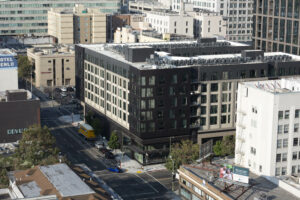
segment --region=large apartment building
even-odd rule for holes
[[[96,8],[103,13],[114,13],[119,12],[121,7],[120,0],[88,0],[83,2],[79,0],[41,0],[37,1],[33,0],[28,0],[24,1],[20,0],[9,0],[5,1],[0,1],[0,35],[22,35],[26,34],[43,35],[47,35],[47,12],[52,8],[73,8],[77,4],[82,4],[86,7],[91,8]]]
[[[254,17],[253,42],[256,49],[261,49],[265,51],[271,52],[280,51],[294,54],[299,55],[299,38],[300,6],[300,1],[296,0],[276,0],[272,1],[266,0],[254,0]]]
[[[99,9],[95,9],[86,8],[82,5],[75,5],[74,9],[51,9],[48,13],[48,33],[56,39],[54,40],[58,43],[68,44],[87,43],[106,43],[106,15],[100,12],[99,13]]]
[[[241,51],[252,47],[238,43],[223,41],[216,41],[216,39],[201,39],[203,40],[185,42],[117,44],[99,45],[77,45],[75,49],[76,53],[76,83],[77,91],[81,101],[85,103],[86,113],[90,110],[108,120],[112,130],[116,129],[123,136],[122,142],[127,149],[129,154],[140,162],[145,164],[163,161],[168,154],[170,143],[189,138],[202,143],[212,138],[218,138],[235,133],[236,94],[238,82],[249,80],[261,80],[283,76],[300,74],[299,61],[295,61],[285,54],[274,55],[257,51]]]

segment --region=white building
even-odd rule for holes
[[[194,12],[189,14],[194,17],[194,37],[198,38],[199,37],[216,37],[220,39],[225,39],[226,37],[226,32],[227,28],[226,26],[226,22],[220,14],[215,12],[207,12],[201,11],[203,12]]]
[[[159,33],[168,33],[182,35],[193,37],[193,17],[186,14],[182,12],[179,13],[175,12],[171,12],[166,10],[162,10],[160,11],[154,11],[146,13],[146,17],[145,20],[152,25],[152,28],[156,30]]]
[[[253,172],[260,175],[264,175],[269,177],[283,175],[291,175],[300,173],[300,132],[299,128],[300,118],[300,78],[296,79],[289,78],[289,79],[263,81],[257,82],[248,82],[240,83],[238,88],[236,134],[236,145],[235,160],[236,164],[249,168]]]
[[[202,9],[207,10],[214,12],[218,12],[228,20],[227,25],[227,33],[226,40],[242,42],[252,42],[252,33],[253,19],[252,21],[253,13],[253,0],[244,1],[228,0],[172,0],[172,10],[179,11],[183,7],[188,7],[192,4],[194,8]]]
[[[15,58],[16,54],[11,51],[12,50],[6,49],[0,49],[0,91],[13,90],[14,90],[18,89],[18,66],[17,61]]]

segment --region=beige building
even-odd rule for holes
[[[81,43],[85,44],[90,43],[106,43],[106,14],[100,13],[98,9],[85,8],[83,5],[75,5],[74,10],[60,9],[51,9],[48,13],[48,34],[54,37],[57,43],[68,44],[74,44]]]
[[[75,84],[75,51],[68,46],[62,47],[60,48],[49,45],[47,46],[37,46],[33,48],[28,49],[27,52],[28,59],[34,64],[35,70],[35,86],[39,88],[42,87],[49,87],[74,86]]]

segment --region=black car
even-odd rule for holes
[[[110,159],[114,159],[114,154],[108,151],[108,152],[105,153],[105,158]]]
[[[72,87],[67,87],[67,91],[70,92],[74,92],[74,88]]]
[[[110,152],[108,149],[104,148],[100,148],[99,151],[104,154],[107,154],[105,153]]]

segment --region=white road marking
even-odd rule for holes
[[[147,172],[146,173],[146,174],[153,178],[155,180],[166,189],[168,190],[168,188],[167,188],[159,181],[157,180],[159,179],[157,179],[153,176]]]
[[[155,193],[159,193],[159,191],[157,190],[150,184],[142,178],[139,176],[135,174],[134,175],[139,178],[146,184],[150,187],[155,191],[157,192]]]

